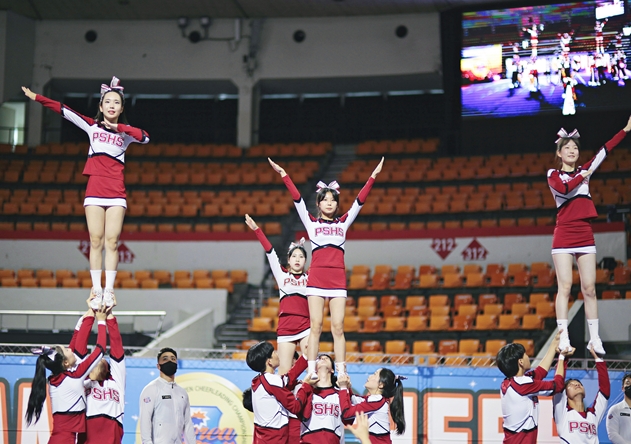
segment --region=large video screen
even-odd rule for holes
[[[631,8],[622,0],[591,1],[469,12],[464,12],[462,18],[461,83],[462,117],[482,116],[487,117],[507,117],[545,113],[563,115],[572,115],[589,111],[628,107],[631,99],[631,71],[627,65],[627,58],[631,56]]]

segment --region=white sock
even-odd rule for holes
[[[115,280],[117,272],[116,270],[106,270],[105,273],[105,289],[112,290],[113,290]]]
[[[561,336],[563,337],[567,337],[568,335],[568,320],[566,319],[557,319],[557,326],[559,331],[562,331]]]
[[[599,339],[599,320],[597,319],[587,319],[588,328],[589,330],[591,340],[592,339]]]
[[[307,374],[310,375],[316,372],[316,363],[315,359],[314,361],[309,360],[308,363],[308,365]]]
[[[102,270],[90,270],[91,277],[92,281],[92,285],[95,290],[102,290],[101,279],[102,274]]]
[[[345,362],[343,361],[339,362],[335,362],[336,372],[337,370],[338,375],[341,374],[346,374],[346,369]]]

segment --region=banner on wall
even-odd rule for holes
[[[406,375],[404,403],[406,431],[402,436],[392,435],[394,444],[450,444],[461,443],[500,444],[503,438],[499,386],[504,376],[495,368],[402,366],[394,369],[397,374]],[[242,406],[242,391],[249,386],[254,373],[242,361],[220,360],[180,360],[175,381],[187,390],[191,406],[191,416],[197,436],[197,444],[248,444],[252,443],[253,415]],[[0,444],[35,444],[47,442],[52,426],[50,403],[46,404],[39,422],[27,427],[23,419],[28,399],[35,361],[34,357],[4,356],[0,358]],[[141,444],[138,420],[140,394],[145,385],[159,376],[155,359],[127,358],[127,376],[124,444]],[[540,398],[539,443],[559,443],[552,417],[552,398]],[[597,392],[597,376],[595,370],[569,370],[568,377],[580,379],[586,389],[586,404],[590,405]],[[362,393],[364,384],[368,376],[378,369],[379,365],[349,365],[348,369],[355,391]],[[622,400],[621,384],[622,372],[610,372],[612,391],[609,406]],[[609,442],[603,421],[598,428],[599,441],[604,444]],[[346,443],[358,442],[347,431]]]

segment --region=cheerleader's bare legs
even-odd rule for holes
[[[595,286],[596,254],[576,254],[577,260],[586,315],[590,336],[588,347],[592,345],[595,351],[600,354],[606,354],[599,336],[599,324]],[[557,322],[561,335],[559,349],[563,351],[571,349],[568,331],[568,310],[569,300],[572,283],[572,268],[574,260],[572,254],[561,253],[552,255],[557,278],[558,291],[555,303]]]
[[[104,303],[110,307],[114,300],[113,290],[118,263],[118,243],[122,229],[125,212],[125,208],[120,206],[104,207],[92,205],[87,205],[85,210],[91,246],[90,251],[90,268],[92,279],[94,298],[92,302],[94,308]],[[105,248],[105,272],[106,276],[105,289],[101,288],[102,253]]]
[[[340,297],[330,298],[329,306],[331,317],[331,331],[333,338],[336,370],[342,374],[346,373],[345,364],[346,343],[343,329],[344,325],[344,321],[346,298]],[[324,303],[324,298],[317,296],[308,296],[310,319],[310,331],[309,340],[307,348],[307,355],[308,361],[315,362],[318,355],[320,338],[322,330]],[[316,374],[311,370],[309,372],[313,378]]]
[[[344,320],[345,314],[346,298],[340,297],[331,298],[329,305],[331,316],[331,331],[333,338],[336,369],[340,375],[346,373],[345,365],[346,343],[344,333]]]
[[[315,363],[318,355],[320,338],[322,329],[324,306],[324,298],[317,296],[308,296],[309,311],[310,317],[310,333],[308,337],[307,355],[308,361]],[[309,372],[312,376],[315,369],[309,369]]]
[[[279,375],[286,374],[290,370],[293,365],[293,359],[298,343],[303,354],[308,348],[309,335],[299,340],[301,341],[289,342],[280,342],[277,344],[280,363],[278,370]]]

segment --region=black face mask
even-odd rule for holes
[[[177,363],[175,362],[169,361],[165,363],[160,365],[160,369],[165,375],[169,376],[173,376],[177,371]]]
[[[625,395],[629,398],[631,398],[631,385],[630,385],[628,386],[624,389],[624,391]]]

